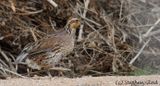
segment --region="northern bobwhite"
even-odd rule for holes
[[[80,26],[80,20],[76,18],[71,18],[67,23],[64,31],[58,32],[56,33],[43,38],[35,42],[29,44],[25,47],[24,48],[18,57],[17,56],[16,63],[20,63],[24,61],[30,68],[34,69],[38,69],[38,70],[51,68],[55,66],[59,61],[61,58],[67,55],[72,52],[74,48],[75,38],[76,29]]]

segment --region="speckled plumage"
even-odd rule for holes
[[[16,61],[16,63],[19,63],[23,61],[31,68],[33,69],[37,69],[39,70],[43,68],[46,69],[54,67],[59,61],[61,58],[67,55],[72,52],[74,48],[75,37],[76,27],[77,29],[80,25],[80,23],[78,19],[76,18],[72,18],[74,19],[69,20],[67,24],[66,30],[61,31],[43,38],[35,42],[29,44],[25,47],[17,58]]]

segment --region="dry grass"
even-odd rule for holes
[[[153,28],[159,23],[159,20],[152,26],[144,35],[137,30],[138,26],[139,27],[143,25],[137,25],[132,17],[136,18],[134,11],[130,9],[134,7],[136,2],[132,2],[129,0],[67,0],[20,0],[1,0],[0,5],[0,66],[0,77],[13,77],[17,76],[22,77],[29,77],[36,74],[39,75],[46,75],[40,71],[27,71],[28,67],[24,65],[18,65],[18,69],[14,62],[16,58],[26,44],[33,42],[43,37],[56,31],[65,26],[67,19],[73,16],[78,17],[82,19],[83,23],[80,28],[81,28],[77,36],[77,40],[74,52],[67,56],[67,58],[62,59],[61,63],[59,63],[63,68],[57,68],[51,71],[52,75],[57,76],[77,77],[78,76],[91,75],[95,76],[104,75],[113,75],[117,74],[122,75],[130,74],[128,73],[134,69],[130,64],[134,63],[134,62],[139,56],[143,52],[143,48],[140,53],[137,53],[136,44],[138,39],[142,43],[147,43],[142,39],[156,33],[152,33]]]

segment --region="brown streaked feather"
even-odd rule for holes
[[[43,52],[52,51],[53,47],[56,49],[60,47],[62,47],[61,44],[61,43],[65,42],[65,40],[69,38],[69,34],[68,37],[65,31],[62,32],[59,32],[59,35],[58,33],[50,35],[39,40],[30,44],[29,44],[25,47],[27,51],[25,52],[28,52],[30,54],[39,53]],[[63,37],[64,34],[66,39],[64,39],[64,35]],[[31,48],[29,50],[29,47],[33,47]]]
[[[69,21],[68,26],[64,29],[67,29],[60,32],[56,32],[55,34],[49,35],[35,42],[29,44],[23,49],[21,54],[17,57],[16,61],[19,62],[25,61],[29,67],[31,67],[33,69],[37,69],[39,70],[43,68],[49,68],[54,66],[59,62],[62,57],[67,55],[73,51],[74,45],[76,28],[79,27],[80,23],[75,17],[74,19]]]

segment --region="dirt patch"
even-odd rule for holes
[[[50,78],[37,78],[24,79],[20,78],[4,80],[0,80],[0,86],[131,86],[131,84],[135,86],[143,86],[141,85],[148,86],[146,85],[151,86],[158,86],[160,84],[160,80],[157,78],[160,78],[160,76],[152,75],[154,76],[111,76],[95,77],[90,77],[74,78],[75,79],[67,78],[57,77],[49,79]]]

